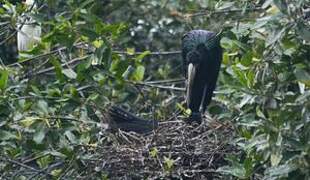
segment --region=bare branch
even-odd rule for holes
[[[199,12],[191,14],[187,14],[183,16],[187,18],[191,18],[195,17],[208,15],[211,16],[217,14],[225,14],[242,12],[245,10],[243,9],[227,9],[223,10],[218,10],[214,11],[210,10],[206,10]],[[246,8],[245,11],[260,11],[264,9],[260,7],[256,7],[254,8]]]
[[[161,52],[151,52],[146,55],[150,55],[155,56],[168,55],[176,55],[181,54],[181,51],[163,51]],[[132,54],[128,54],[128,52],[122,51],[113,51],[114,53],[119,54],[132,56],[139,55],[143,54],[145,52],[136,52]]]

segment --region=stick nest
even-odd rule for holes
[[[110,179],[141,179],[145,178],[150,179],[170,178],[185,179],[189,178],[200,179],[221,179],[221,175],[215,169],[227,164],[224,158],[226,154],[231,154],[236,152],[235,148],[229,144],[233,137],[234,132],[231,124],[217,121],[217,120],[205,117],[201,125],[194,127],[184,122],[181,117],[175,117],[171,120],[166,122],[160,122],[157,129],[146,135],[132,132],[127,132],[119,130],[113,133],[104,134],[108,137],[110,145],[102,148],[97,153],[101,155],[94,165],[100,172],[105,172]]]

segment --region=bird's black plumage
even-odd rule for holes
[[[183,36],[182,41],[182,50],[183,64],[184,74],[187,79],[187,105],[189,109],[191,109],[193,115],[195,115],[199,118],[201,113],[204,113],[211,100],[216,84],[221,63],[222,59],[222,50],[220,44],[220,38],[216,33],[204,30],[192,30]]]
[[[116,106],[110,106],[107,110],[106,114],[105,114],[109,124],[111,130],[120,129],[124,131],[132,131],[138,133],[146,134],[151,132],[158,127],[158,121],[154,120],[147,120],[140,118],[133,114],[123,109]]]

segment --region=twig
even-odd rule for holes
[[[27,169],[31,170],[40,174],[41,173],[43,173],[47,175],[52,175],[44,170],[40,170],[33,167],[27,165],[23,163],[21,163],[17,161],[7,158],[4,158],[2,159],[11,163],[22,167]]]
[[[185,82],[185,79],[181,78],[182,79],[173,79],[163,80],[149,81],[144,82],[147,84],[156,84],[171,83],[181,83]]]
[[[185,15],[185,17],[193,18],[194,17],[207,15],[211,16],[217,14],[234,13],[241,12],[245,10],[243,9],[227,9],[223,10],[216,10],[218,11],[204,10],[206,11],[196,13],[190,14]],[[260,11],[264,9],[260,7],[256,7],[254,8],[247,8],[246,11]]]
[[[12,33],[6,38],[2,41],[0,42],[0,46],[7,42],[9,40],[14,36],[16,36],[14,35],[18,32],[16,31],[15,31]]]
[[[181,51],[164,51],[162,52],[151,52],[146,55],[150,55],[157,56],[166,55],[176,55],[181,54]],[[119,54],[127,55],[131,56],[140,55],[144,53],[145,52],[136,52],[132,54],[128,54],[128,52],[122,51],[113,51],[114,53]]]
[[[57,162],[53,164],[49,166],[48,166],[41,170],[42,171],[50,171],[50,170],[63,164],[65,163],[62,162]],[[28,178],[28,180],[32,180],[33,179],[41,173],[42,172],[38,172],[34,174]]]
[[[75,58],[67,62],[68,63],[61,64],[61,67],[63,67],[67,65],[71,65],[83,60],[89,57],[89,55],[85,55],[87,56],[83,56],[81,57]],[[44,69],[33,74],[34,75],[39,75],[50,72],[56,69],[54,68],[56,67],[50,67],[45,69]]]
[[[169,86],[155,85],[146,83],[140,82],[126,81],[136,85],[145,86],[156,88],[170,90],[180,91],[184,92],[185,90],[185,88],[181,88],[177,87]]]
[[[42,54],[26,59],[19,62],[14,63],[7,65],[8,67],[19,66],[19,65],[24,63],[27,62],[37,59],[42,58],[46,56],[48,56],[56,53],[60,51],[62,51],[66,49],[66,47],[61,47],[59,48],[46,53]]]

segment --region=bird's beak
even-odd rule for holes
[[[193,88],[191,87],[193,87],[194,79],[196,75],[197,69],[197,65],[192,63],[191,62],[188,66],[187,77],[188,77],[187,88],[187,98],[190,98],[192,93],[191,92]],[[187,105],[189,108],[189,103],[192,101],[189,99],[187,99]]]

